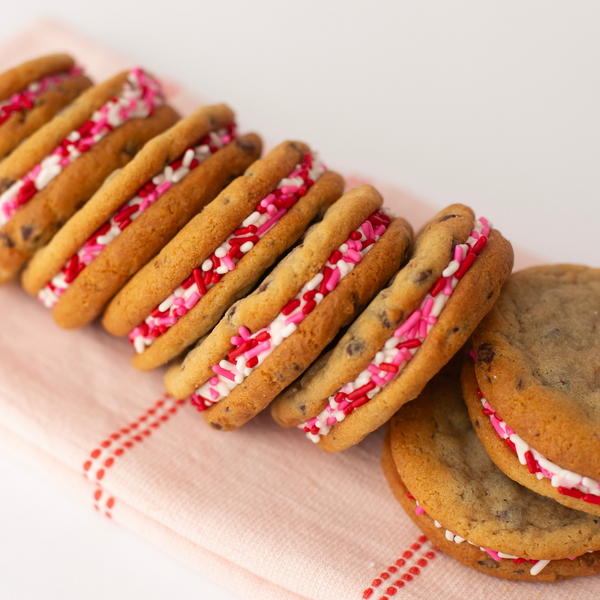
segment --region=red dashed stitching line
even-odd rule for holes
[[[108,470],[112,468],[116,460],[128,450],[141,443],[147,438],[151,436],[152,432],[170,419],[186,401],[184,400],[176,400],[167,395],[165,395],[141,415],[137,420],[113,433],[98,445],[90,454],[83,465],[83,473],[85,477],[96,483],[97,487],[94,493],[94,507],[111,519],[116,499],[106,492],[102,486],[102,482]]]
[[[391,597],[395,596],[399,589],[403,587],[421,573],[421,569],[428,565],[430,560],[434,559],[438,550],[425,536],[421,535],[416,542],[411,545],[410,548],[404,551],[401,557],[396,560],[394,564],[390,566],[376,578],[372,581],[371,586],[365,589],[362,596],[363,600],[390,600]],[[404,572],[399,571],[404,567]]]

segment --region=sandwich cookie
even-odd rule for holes
[[[383,468],[391,488],[404,509],[430,540],[448,554],[475,569],[494,576],[517,580],[552,581],[600,572],[600,530],[597,517],[565,507],[551,499],[538,495],[504,475],[494,464],[485,451],[471,425],[461,392],[460,371],[462,358],[461,354],[431,381],[418,399],[403,407],[391,420],[389,433],[384,444]]]
[[[410,245],[412,232],[409,224],[402,218],[391,219],[382,205],[381,195],[371,186],[362,186],[347,193],[328,210],[323,220],[308,231],[302,243],[288,255],[251,295],[233,305],[212,332],[182,362],[173,366],[167,373],[165,381],[168,392],[179,399],[191,396],[192,401],[215,429],[232,430],[250,419],[263,409],[310,365],[339,332],[390,278],[404,260]],[[374,226],[370,218],[377,219]]]
[[[74,60],[66,54],[54,54],[26,62],[0,75],[0,160],[6,157],[12,150],[46,123],[59,111],[72,102],[79,94],[92,85],[91,80],[83,74],[82,68],[76,67]]]
[[[73,103],[14,150],[0,165],[0,283],[5,283],[17,274],[23,265],[37,249],[46,244],[67,219],[90,198],[112,172],[128,163],[147,141],[175,123],[179,116],[173,109],[165,105],[159,82],[138,68],[125,72],[98,86],[88,89]]]
[[[474,333],[475,377],[472,362],[466,366],[463,375],[464,394],[474,426],[489,455],[504,473],[521,484],[566,506],[600,516],[600,269],[569,265],[556,265],[531,268],[514,274],[505,285],[496,305]]]
[[[285,142],[249,168],[245,175],[232,183],[198,215],[152,260],[122,289],[107,308],[103,321],[107,330],[116,335],[127,334],[136,351],[132,364],[143,370],[152,369],[174,358],[213,328],[231,304],[248,293],[263,274],[283,252],[295,243],[314,219],[320,219],[329,206],[343,194],[343,180],[338,174],[325,171],[325,167],[304,143]]]
[[[96,318],[113,295],[177,233],[188,221],[220,192],[232,179],[240,174],[261,154],[261,140],[254,134],[236,140],[233,113],[225,104],[200,108],[192,115],[150,141],[130,163],[110,180],[79,212],[74,215],[45,248],[38,251],[23,274],[23,285],[31,294],[36,294],[46,306],[53,309],[53,316],[59,325],[69,328],[81,327]]]
[[[305,431],[308,438],[329,452],[337,452],[356,444],[384,423],[405,403],[415,398],[430,380],[463,345],[479,322],[492,306],[512,268],[513,254],[511,245],[483,218],[475,221],[471,209],[462,205],[452,205],[437,214],[418,238],[412,259],[396,276],[392,284],[380,293],[349,329],[331,353],[321,358],[298,383],[292,385],[272,404],[272,416],[283,427],[297,426]]]

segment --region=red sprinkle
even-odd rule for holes
[[[118,226],[121,231],[125,229],[130,223],[131,225],[131,220],[129,219],[127,219],[122,222],[118,224]]]
[[[203,279],[205,285],[209,285],[211,283],[212,279],[212,268],[211,270],[204,272]]]
[[[484,415],[489,416],[494,415],[494,411],[492,411],[486,408],[483,408],[482,411]]]
[[[596,496],[592,494],[585,494],[582,499],[586,502],[595,504],[600,505],[600,497]]]
[[[369,400],[368,396],[365,394],[351,403],[352,408],[356,409],[357,408],[368,402]]]
[[[219,282],[221,278],[221,275],[217,273],[213,273],[211,279],[211,281],[215,284]]]
[[[313,300],[316,295],[317,291],[315,290],[309,290],[303,295],[303,299],[308,302],[309,301]]]
[[[475,260],[477,254],[467,254],[467,255],[454,275],[455,278],[460,280],[465,274]]]
[[[530,473],[534,474],[539,471],[539,469],[537,465],[534,457],[532,453],[529,450],[525,452],[525,457],[528,468]]]
[[[347,395],[346,394],[342,392],[338,392],[336,395],[334,400],[339,404],[342,400],[346,399]]]
[[[228,252],[229,256],[229,257],[233,259],[238,253],[240,249],[239,245],[234,245],[236,244],[232,245]]]
[[[329,260],[330,264],[337,264],[337,262],[341,259],[343,255],[339,249],[337,249],[331,256]]]
[[[182,285],[183,289],[187,290],[188,289],[192,286],[195,280],[193,273],[182,283]]]
[[[357,231],[353,231],[350,235],[350,239],[354,241],[361,240],[359,239],[363,236],[362,235],[361,233]]]
[[[308,169],[312,169],[312,158],[310,154],[311,153],[305,153],[304,157],[304,161]]]
[[[323,296],[327,295],[328,291],[326,287],[326,285],[331,275],[332,271],[331,267],[326,266],[323,270],[323,279],[320,285],[319,290],[319,294],[320,292]]]
[[[380,369],[388,372],[397,373],[399,368],[395,365],[391,363],[381,363],[379,366]]]
[[[480,236],[472,247],[471,249],[476,255],[480,253],[487,243],[488,239],[486,236]]]
[[[315,308],[317,304],[315,300],[310,300],[310,301],[306,303],[302,309],[303,314],[309,314]]]
[[[407,340],[396,345],[396,348],[400,349],[405,348],[415,348],[420,346],[422,342],[420,340],[416,339],[411,339],[413,340]]]
[[[139,205],[135,204],[119,213],[114,217],[114,222],[119,223],[123,221],[132,215],[139,210]]]
[[[433,287],[430,292],[431,297],[436,297],[443,289],[445,285],[445,281],[446,281],[445,277],[440,277],[436,283]]]
[[[508,438],[505,439],[505,440],[508,445],[515,454],[517,454],[516,447],[514,443]]]
[[[246,366],[246,367],[251,368],[252,368],[258,364],[258,357],[256,356],[247,361]]]
[[[578,499],[584,498],[584,493],[579,490],[560,486],[556,489],[560,494],[572,497]],[[599,497],[599,502],[597,503],[600,503],[600,499]]]
[[[202,295],[206,294],[206,289],[202,276],[200,269],[196,268],[194,268],[192,274],[192,275],[197,286],[200,294]]]
[[[371,245],[375,243],[375,241],[373,238],[369,238],[362,242],[361,242],[363,250]]]
[[[261,343],[270,339],[271,337],[269,332],[265,331],[257,335],[254,339],[257,342]]]
[[[298,299],[294,299],[285,306],[281,311],[283,315],[287,316],[293,312],[299,305],[300,307],[301,301]]]
[[[367,393],[375,388],[376,384],[370,381],[366,384],[358,388],[349,394],[348,394],[347,398],[352,401],[361,397],[362,395]]]
[[[229,352],[228,356],[230,361],[234,360],[245,352],[250,349],[250,342],[245,340],[242,344],[233,350]]]

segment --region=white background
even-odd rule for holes
[[[439,207],[460,200],[489,218],[513,242],[551,260],[600,266],[600,243],[596,237],[600,220],[600,88],[598,77],[600,4],[594,1],[514,0],[501,2],[471,1],[272,1],[260,0],[143,2],[80,0],[49,2],[29,0],[4,5],[0,43],[40,16],[58,18],[105,46],[158,73],[167,74],[210,101],[225,101],[235,108],[244,130],[256,130],[272,145],[287,137],[307,140],[332,167],[365,175],[402,187]],[[236,598],[70,498],[9,456],[0,454],[0,599],[139,598]]]

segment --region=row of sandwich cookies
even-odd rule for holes
[[[473,333],[473,351],[463,353],[430,383],[421,396],[394,416],[384,448],[383,467],[394,494],[416,523],[445,552],[476,569],[497,576],[519,580],[552,581],[600,572],[600,527],[598,523],[600,496],[597,437],[598,421],[590,407],[597,403],[598,388],[594,368],[600,358],[600,342],[596,333],[600,311],[600,270],[576,265],[551,265],[524,270],[510,277],[494,307]]]

